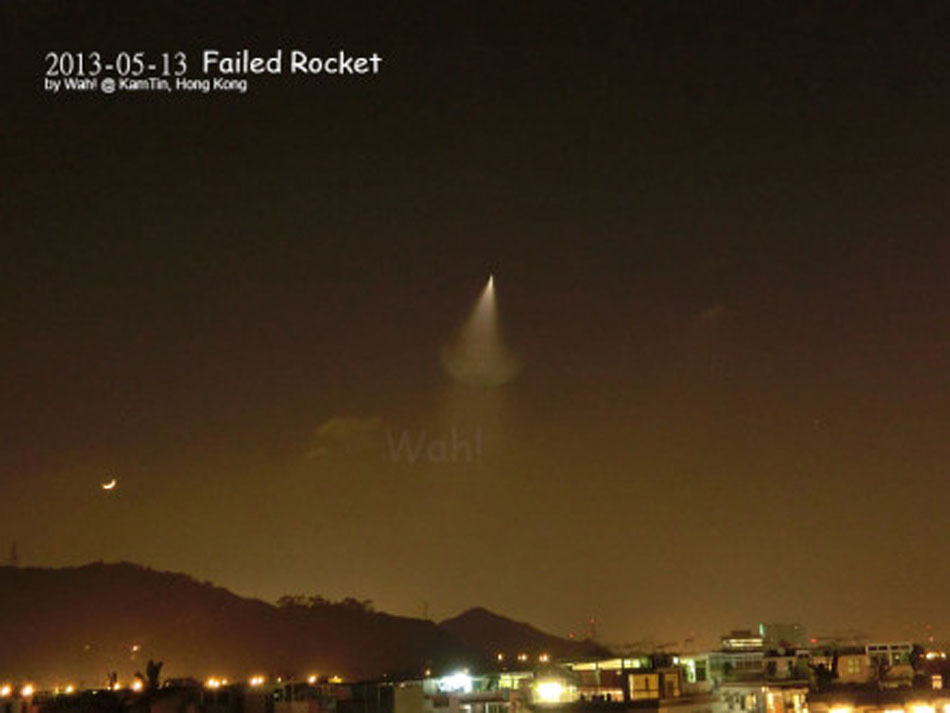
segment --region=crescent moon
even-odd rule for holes
[[[116,487],[117,481],[114,477],[110,482],[101,484],[101,488],[104,490],[112,490]]]

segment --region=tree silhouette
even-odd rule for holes
[[[149,659],[146,665],[146,672],[144,676],[141,672],[136,672],[135,677],[141,679],[146,686],[148,690],[152,691],[158,689],[160,684],[160,673],[163,666],[163,662]]]
[[[347,609],[369,613],[375,611],[372,599],[358,600],[352,597],[345,597],[340,603],[340,605]]]
[[[884,690],[887,677],[892,667],[891,664],[886,656],[877,656],[872,661],[872,667],[873,678],[879,689]]]
[[[148,682],[148,688],[152,690],[159,688],[161,670],[163,666],[163,662],[161,661],[156,662],[150,659],[147,664],[146,671]]]
[[[836,651],[832,658],[831,667],[827,666],[823,663],[816,665],[808,664],[814,677],[816,691],[827,691],[838,677],[838,656]]]

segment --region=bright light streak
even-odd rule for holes
[[[106,483],[102,483],[101,486],[102,489],[107,491],[112,490],[116,487],[117,481],[114,477],[112,480]]]
[[[443,368],[457,381],[479,386],[499,386],[513,380],[521,369],[520,360],[505,345],[500,328],[494,286],[493,276],[490,276],[470,316],[464,323],[453,341],[442,349],[441,358]]]

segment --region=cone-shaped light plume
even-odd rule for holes
[[[513,380],[520,370],[520,361],[503,343],[498,317],[493,276],[490,276],[469,319],[465,322],[455,340],[443,348],[441,358],[443,367],[456,380],[474,385],[497,386]]]

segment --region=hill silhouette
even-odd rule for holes
[[[500,652],[509,658],[523,652],[535,656],[544,652],[553,658],[600,656],[610,655],[608,650],[592,641],[564,639],[541,631],[527,623],[519,622],[496,614],[482,607],[476,607],[440,623],[440,628],[455,636],[463,644],[481,653],[484,657],[493,659]]]
[[[248,676],[253,673],[342,675],[357,678],[418,674],[427,667],[439,671],[462,665],[477,668],[487,664],[501,643],[513,650],[546,650],[554,656],[582,651],[578,645],[477,608],[438,625],[433,622],[374,611],[369,603],[350,599],[332,603],[318,596],[283,597],[277,604],[241,597],[227,590],[183,574],[157,571],[129,563],[99,563],[67,568],[0,568],[0,672],[5,680],[33,680],[50,684],[69,682],[97,685],[113,670],[126,682],[152,658],[165,661],[164,677]]]

